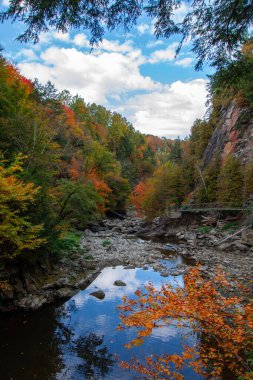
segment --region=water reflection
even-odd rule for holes
[[[119,323],[119,313],[117,307],[120,303],[123,295],[134,296],[134,291],[151,281],[158,289],[165,281],[175,286],[183,286],[183,276],[163,278],[159,273],[152,270],[125,269],[121,266],[114,268],[105,268],[92,284],[86,289],[78,293],[63,305],[47,307],[38,312],[27,314],[18,314],[0,319],[1,334],[0,347],[0,380],[28,380],[32,379],[47,380],[54,380],[113,379],[130,380],[135,378],[136,374],[119,368],[112,355],[117,354],[121,360],[129,360],[133,353],[140,357],[147,356],[153,353],[160,355],[164,353],[180,353],[185,342],[181,342],[180,331],[172,326],[155,329],[152,334],[141,347],[136,347],[132,350],[125,349],[124,345],[132,339],[135,333],[131,330],[117,331],[116,328]],[[192,380],[201,379],[192,370],[185,368],[182,372],[186,379]],[[105,298],[100,301],[89,294],[96,289],[102,289],[105,293]],[[115,280],[123,280],[128,286],[118,287],[113,285]],[[190,337],[194,341],[197,337]]]
[[[2,315],[0,319],[0,329],[1,333],[0,340],[0,380],[25,380],[36,379],[38,380],[55,379],[57,373],[61,371],[64,366],[61,355],[60,344],[65,332],[66,331],[59,326],[54,308],[45,308],[42,310],[31,314],[22,313],[7,315]],[[56,334],[57,329],[61,329],[61,334]]]
[[[82,364],[78,364],[78,370],[81,374],[85,374],[87,379],[96,379],[100,377],[104,377],[108,374],[112,367],[115,361],[112,354],[109,352],[108,347],[103,344],[104,337],[101,337],[94,333],[91,333],[87,336],[80,337],[73,342],[73,346],[72,351],[76,352],[77,356],[82,359]]]

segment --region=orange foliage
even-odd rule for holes
[[[73,157],[71,159],[71,164],[69,169],[68,170],[69,175],[72,180],[76,180],[80,179],[81,175],[81,171],[82,161],[81,163],[80,159],[75,159],[77,158]]]
[[[108,132],[107,128],[103,125],[102,124],[98,124],[94,127],[96,128],[96,133],[100,140],[100,141],[105,142],[107,141],[108,136]]]
[[[149,192],[149,184],[144,182],[139,182],[135,187],[133,192],[130,198],[131,203],[134,205],[136,211],[139,216],[143,216],[143,206]]]
[[[25,91],[26,91],[26,95],[29,95],[33,90],[34,89],[31,81],[20,74],[17,69],[13,66],[9,64],[6,67],[8,75],[8,79],[6,79],[10,82],[15,82],[13,81],[17,80],[22,84]]]
[[[163,147],[164,143],[163,139],[160,138],[156,136],[151,135],[147,135],[149,136],[146,136],[147,145],[148,145],[153,153],[155,153],[158,149]]]
[[[204,280],[198,267],[191,270],[185,277],[185,288],[174,288],[169,284],[164,284],[160,290],[155,289],[150,283],[144,291],[136,290],[137,299],[129,299],[125,297],[123,306],[119,307],[122,311],[119,329],[137,327],[137,337],[126,346],[130,348],[135,345],[139,345],[143,342],[143,338],[150,335],[153,329],[171,325],[176,323],[177,327],[186,327],[189,334],[189,328],[200,338],[195,344],[187,345],[187,340],[182,328],[180,333],[184,339],[184,349],[181,355],[167,355],[159,356],[153,355],[146,359],[145,366],[135,359],[129,363],[122,362],[121,366],[125,368],[131,368],[150,378],[158,379],[184,379],[179,372],[183,366],[191,366],[194,371],[210,379],[220,379],[224,369],[237,376],[244,375],[249,368],[245,358],[245,353],[252,348],[252,332],[253,322],[252,317],[253,309],[251,304],[244,305],[240,296],[230,296],[230,285],[221,271],[217,270],[214,280]],[[245,291],[238,283],[238,289]]]
[[[98,174],[94,171],[90,172],[88,176],[89,180],[92,182],[98,193],[104,200],[104,204],[102,204],[98,205],[98,208],[102,213],[106,211],[107,207],[106,209],[105,205],[108,204],[108,197],[109,195],[112,191],[105,181],[100,178],[99,178]]]
[[[65,114],[66,122],[69,126],[74,127],[75,123],[75,117],[74,113],[68,106],[64,105],[63,106],[64,112]]]

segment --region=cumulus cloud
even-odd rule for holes
[[[146,33],[150,31],[150,25],[143,23],[141,24],[140,24],[136,27],[139,33],[140,35],[141,33],[141,35]]]
[[[182,67],[187,67],[191,66],[193,62],[193,58],[187,57],[188,58],[184,58],[180,60],[177,60],[175,63],[175,64]]]
[[[131,48],[126,43],[122,49],[129,50],[126,55],[116,51],[108,52],[104,51],[93,54],[79,51],[75,48],[67,48],[51,47],[45,50],[41,55],[42,62],[25,62],[18,65],[22,74],[30,78],[37,77],[43,84],[49,80],[53,82],[59,90],[67,89],[74,94],[78,93],[83,96],[87,102],[94,102],[107,105],[110,97],[116,97],[128,92],[140,90],[154,90],[160,86],[149,77],[141,75],[139,67],[145,60],[142,55],[140,50]],[[110,45],[116,49],[117,43]]]
[[[23,49],[22,49],[18,52],[17,57],[21,57],[25,58],[25,60],[33,61],[38,59],[37,55],[35,54],[34,50],[25,48]]]
[[[153,48],[157,46],[165,44],[164,43],[164,41],[160,40],[156,40],[154,41],[150,41],[147,43],[147,47],[149,48]]]
[[[183,137],[187,136],[193,123],[196,118],[202,118],[205,112],[205,104],[207,91],[206,88],[206,80],[201,79],[197,79],[189,82],[176,81],[170,85],[165,85],[158,91],[152,91],[148,93],[137,95],[129,100],[125,105],[121,107],[121,112],[125,113],[139,131],[166,137],[175,138],[178,136]]]
[[[148,60],[149,63],[156,63],[168,61],[171,61],[175,59],[177,45],[178,45],[177,43],[173,43],[165,49],[157,50],[153,51]]]
[[[90,46],[89,41],[87,38],[87,37],[84,33],[80,33],[80,34],[75,35],[73,41],[73,42],[76,46],[83,47],[88,47]]]
[[[150,77],[141,73],[141,65],[151,63],[150,68],[156,63],[168,61],[182,67],[186,67],[192,63],[192,58],[185,58],[175,61],[174,59],[176,44],[172,44],[165,49],[153,51],[149,57],[145,57],[140,49],[135,48],[131,40],[121,43],[117,40],[109,40],[105,39],[99,47],[90,52],[88,39],[85,34],[79,33],[74,36],[53,34],[49,37],[44,34],[44,39],[51,38],[51,44],[38,56],[30,49],[22,49],[20,53],[21,61],[18,65],[22,74],[31,79],[38,78],[44,85],[49,79],[59,90],[68,89],[73,95],[77,93],[90,103],[94,102],[105,106],[124,115],[133,123],[134,127],[142,132],[169,137],[185,136],[189,134],[190,128],[194,120],[198,117],[202,118],[205,111],[206,83],[203,79],[193,80],[188,82],[176,81],[170,85],[155,81]],[[52,38],[67,42],[71,41],[73,47],[63,47],[52,46]]]

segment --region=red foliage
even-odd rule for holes
[[[24,89],[25,89],[27,95],[28,95],[32,92],[34,88],[31,81],[20,74],[19,72],[13,65],[9,64],[6,67],[8,75],[8,79],[6,79],[10,82],[18,81],[22,84]]]

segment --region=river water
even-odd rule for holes
[[[183,286],[183,276],[162,277],[151,269],[125,269],[121,266],[113,268],[109,267],[105,268],[88,288],[80,291],[66,302],[60,305],[51,305],[32,313],[20,313],[1,316],[0,321],[1,336],[0,341],[0,380],[45,380],[122,379],[137,379],[138,374],[120,368],[114,354],[117,354],[121,360],[129,360],[133,352],[140,358],[154,353],[158,354],[167,353],[180,353],[182,349],[182,342],[180,338],[180,331],[173,326],[155,329],[151,336],[147,338],[143,345],[130,350],[123,346],[136,335],[133,330],[119,331],[116,328],[119,323],[119,313],[117,306],[121,304],[123,295],[133,297],[136,289],[142,287],[150,281],[158,288],[165,282],[169,282],[174,286]],[[186,380],[198,380],[202,378],[196,374],[191,369],[185,368],[181,371]],[[177,255],[165,262],[170,268],[182,262],[182,257]],[[89,294],[98,289],[102,289],[105,293],[105,298],[101,301]],[[115,280],[123,280],[128,286],[120,287],[113,285]],[[188,338],[193,341],[197,338],[193,335]]]

